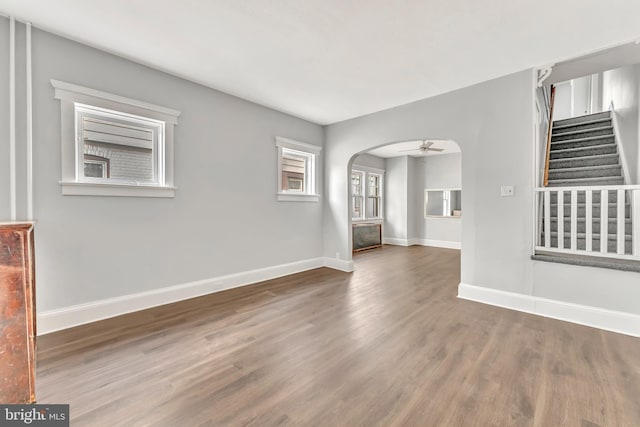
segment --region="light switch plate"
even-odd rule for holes
[[[502,186],[501,187],[501,196],[504,197],[510,197],[514,196],[514,187],[512,186],[508,186],[504,185]]]

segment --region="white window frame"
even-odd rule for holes
[[[315,202],[319,201],[318,186],[317,187],[318,180],[319,160],[322,147],[317,146],[281,137],[276,137],[277,156],[277,170],[278,174],[277,183],[277,201],[296,201]],[[303,191],[290,191],[282,190],[283,161],[283,154],[291,153],[305,158],[305,174],[304,181],[305,183]]]
[[[363,203],[363,218],[352,218],[352,223],[367,222],[374,222],[376,223],[384,221],[384,200],[385,196],[384,189],[384,180],[385,170],[359,165],[352,165],[352,173],[355,172],[362,173],[364,178],[361,183],[362,187]],[[370,175],[374,175],[379,176],[380,205],[379,210],[380,215],[375,217],[371,216],[368,207],[369,188],[368,181]],[[349,188],[351,204],[353,202],[353,197],[351,185],[351,179]],[[351,210],[353,214],[353,206],[350,206]]]
[[[352,221],[356,222],[358,221],[362,221],[366,219],[366,187],[365,189],[366,175],[367,175],[365,171],[356,169],[352,169],[351,176],[350,186],[351,196],[351,204]],[[353,192],[353,186],[352,182],[353,178],[353,174],[358,174],[361,176],[360,183],[360,196],[356,196]],[[360,197],[361,203],[361,215],[358,217],[353,216],[354,210],[354,201],[356,197]]]
[[[366,173],[366,180],[365,184],[366,190],[365,203],[366,201],[365,209],[366,215],[366,219],[371,220],[383,220],[383,196],[384,186],[383,182],[384,178],[384,173],[379,173],[370,171]],[[370,214],[368,207],[368,199],[372,197],[369,193],[369,177],[373,175],[379,177],[379,196],[377,196],[379,199],[379,204],[378,208],[379,216],[374,216]]]
[[[176,188],[174,186],[174,126],[178,124],[179,111],[156,105],[52,79],[51,83],[54,88],[54,98],[61,101],[61,134],[62,174],[60,182],[63,195],[119,196],[138,197],[174,197]],[[99,110],[106,110],[134,118],[141,118],[157,123],[161,130],[154,155],[157,178],[154,183],[145,183],[113,180],[109,179],[88,179],[83,176],[83,158],[80,154],[84,142],[78,138],[77,125],[77,106],[83,106]]]
[[[454,216],[450,214],[451,210],[451,193],[455,191],[462,191],[462,188],[425,188],[424,191],[424,218],[427,219],[437,218],[454,219],[458,220],[461,219],[461,216]],[[442,215],[432,215],[428,214],[428,208],[429,192],[443,192],[443,198]]]
[[[106,160],[105,160],[84,159],[83,158],[83,163],[86,164],[98,164],[102,166],[102,177],[100,178],[107,178],[107,174],[108,164]]]

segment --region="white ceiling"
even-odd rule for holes
[[[36,26],[264,105],[322,124],[332,123],[414,101],[521,70],[578,56],[640,37],[640,2],[633,0],[494,0],[484,1],[462,0],[267,0],[118,0],[98,1],[76,0],[0,0],[0,12],[30,21]]]
[[[421,157],[457,153],[461,152],[460,148],[454,141],[448,140],[427,139],[426,141],[434,142],[431,148],[437,148],[445,150],[441,152],[429,151],[425,153],[416,149],[421,146],[424,141],[422,140],[400,142],[388,145],[368,151],[367,153],[378,157],[385,158],[398,157],[408,155],[414,157]]]

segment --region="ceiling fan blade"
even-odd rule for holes
[[[410,149],[408,150],[398,150],[398,152],[402,152],[415,151],[420,150],[418,149]]]
[[[433,141],[426,141],[423,143],[423,147],[425,147],[425,149],[429,149],[434,143]]]
[[[435,148],[429,148],[426,150],[431,151],[441,152],[446,150],[443,149]]]

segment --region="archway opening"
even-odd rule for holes
[[[402,246],[425,246],[460,250],[462,245],[461,225],[463,218],[462,151],[459,145],[451,139],[433,138],[391,142],[364,150],[353,155],[348,163],[349,187],[348,194],[349,220],[348,224],[349,248],[352,255],[361,254],[379,249],[385,245]]]

